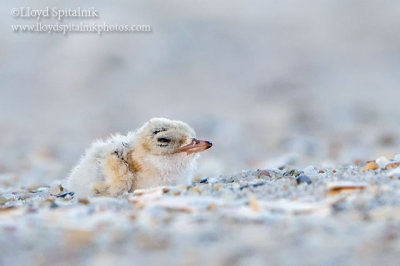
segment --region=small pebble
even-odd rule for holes
[[[72,197],[74,194],[74,192],[68,192],[61,194],[55,196],[58,197],[67,198],[67,196],[68,196]]]
[[[386,167],[386,165],[390,163],[390,159],[389,161],[386,157],[382,156],[383,157],[378,157],[380,158],[376,159],[376,163],[379,167],[380,168],[382,169]]]
[[[199,182],[202,183],[207,184],[208,182],[208,177],[203,179]]]
[[[293,169],[289,171],[288,171],[283,174],[283,176],[292,176],[296,177],[300,175],[300,173],[297,169]]]
[[[300,176],[297,178],[296,179],[297,184],[305,183],[310,184],[312,183],[312,181],[308,176],[304,175],[302,176]]]

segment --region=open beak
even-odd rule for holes
[[[177,151],[180,152],[186,152],[187,154],[187,155],[195,153],[201,152],[212,147],[212,143],[208,141],[200,140],[193,138],[191,143],[182,147]]]

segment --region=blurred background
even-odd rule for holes
[[[400,153],[399,125],[400,113],[400,33],[400,1],[308,1],[306,5],[298,1],[197,1],[193,2],[171,1],[40,1],[6,1],[1,3],[0,29],[0,174],[13,175],[26,181],[62,179],[94,139],[107,137],[112,133],[134,130],[152,117],[165,117],[186,121],[196,130],[199,138],[211,140],[215,146],[203,154],[198,174],[215,176],[250,168],[278,167],[286,163],[303,167],[311,164],[325,167]],[[91,33],[48,34],[44,33],[12,33],[11,24],[35,24],[35,19],[15,19],[10,14],[10,9],[17,7],[43,8],[47,6],[60,8],[95,7],[101,16],[96,20],[66,19],[65,22],[86,22],[152,25],[152,33],[106,33],[101,36]]]

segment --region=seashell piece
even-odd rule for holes
[[[372,170],[377,170],[379,169],[379,165],[375,162],[369,162],[362,170],[362,172],[366,173],[364,172]]]
[[[348,192],[352,191],[363,190],[367,188],[367,186],[365,183],[345,182],[334,182],[329,184],[328,184],[327,188],[328,190],[327,195],[329,196],[336,195],[343,192]]]
[[[386,170],[389,169],[396,168],[400,167],[400,162],[395,162],[397,163],[391,163],[387,164],[385,168]]]

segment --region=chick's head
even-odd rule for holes
[[[206,150],[212,146],[211,142],[198,140],[197,141],[195,132],[189,125],[183,122],[175,120],[171,120],[164,118],[153,118],[142,127],[138,132],[142,147],[153,155],[170,155],[184,152],[189,155]]]

